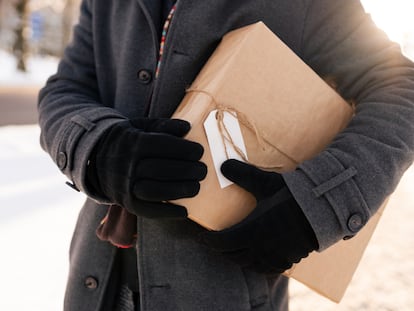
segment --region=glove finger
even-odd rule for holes
[[[151,133],[146,133],[141,136],[140,144],[146,148],[140,148],[141,158],[164,158],[184,160],[194,161],[198,161],[201,157],[203,155],[204,149],[201,144],[181,138],[170,135],[165,134]]]
[[[156,201],[162,201],[173,200],[181,198],[186,198],[193,197],[198,194],[200,188],[200,184],[194,181],[174,182],[163,182],[151,180],[141,180],[136,182],[133,187],[133,193],[135,197],[142,200],[155,202]]]
[[[240,230],[238,229],[234,230],[228,229],[220,231],[213,231],[200,233],[198,240],[200,243],[205,245],[211,249],[221,252],[225,252],[238,251],[238,250],[248,248],[248,241],[252,238],[247,235],[248,230]]]
[[[251,253],[250,249],[246,248],[245,248],[237,250],[227,251],[222,252],[223,255],[231,261],[235,263],[236,263],[242,267],[250,266],[254,262],[254,258]]]
[[[221,167],[221,170],[224,176],[251,193],[259,200],[273,194],[285,185],[285,183],[281,175],[277,173],[264,171],[254,166],[234,159],[231,159],[224,162]]]
[[[134,119],[129,122],[136,128],[141,129],[147,132],[166,133],[174,136],[181,137],[185,136],[189,131],[191,127],[190,123],[184,120],[179,119],[157,118],[143,118],[139,119]]]
[[[129,210],[133,213],[140,216],[148,218],[183,218],[187,217],[187,210],[182,206],[174,204],[167,202],[150,202],[142,200],[136,200],[133,206],[130,206]]]
[[[272,261],[270,262],[261,260],[260,263],[261,268],[262,266],[262,272],[265,273],[282,273],[287,270],[290,269],[293,265],[294,264],[285,260]]]
[[[274,263],[272,262],[271,264],[262,262],[263,261],[256,261],[249,264],[244,267],[251,270],[252,270],[258,273],[272,275],[280,274],[289,269],[293,266],[290,264],[285,263],[280,265],[280,267],[278,263]]]
[[[200,162],[190,161],[185,161],[165,159],[145,159],[140,161],[139,165],[136,170],[135,176],[140,179],[149,179],[161,181],[199,181],[203,180],[206,176],[207,172],[207,167],[204,163]]]

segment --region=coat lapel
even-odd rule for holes
[[[157,7],[159,9],[159,2],[161,1],[147,0],[137,0],[137,1],[143,12],[146,18],[149,25],[153,41],[154,46],[156,47],[156,51],[160,50],[159,49],[159,44],[157,27],[155,22],[158,14],[159,10],[157,11]]]

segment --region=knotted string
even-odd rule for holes
[[[270,170],[279,169],[283,167],[283,165],[271,166],[265,166],[256,164],[249,161],[246,154],[235,143],[224,121],[224,113],[226,112],[232,115],[241,124],[253,133],[256,139],[256,140],[262,151],[266,151],[268,145],[294,163],[298,164],[298,162],[265,139],[253,121],[249,117],[239,110],[231,106],[220,104],[210,92],[193,88],[190,88],[185,92],[190,93],[201,93],[207,95],[212,101],[215,107],[217,123],[227,159],[229,158],[228,148],[226,142],[228,142],[233,149],[245,162],[263,169]]]
[[[220,134],[224,148],[227,160],[229,159],[229,155],[227,147],[226,141],[230,144],[233,149],[243,160],[243,161],[248,162],[247,155],[237,146],[232,137],[224,121],[224,116],[225,112],[230,114],[239,121],[242,114],[231,107],[227,107],[219,105],[216,108],[216,115],[215,115],[217,122]],[[253,125],[247,121],[242,124],[249,124],[248,128],[254,132],[260,146],[263,151],[267,148],[258,132],[257,128]]]

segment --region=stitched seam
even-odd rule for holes
[[[355,167],[350,167],[338,175],[337,175],[326,182],[316,187],[312,190],[316,197],[320,197],[321,196],[325,193],[329,191],[343,183],[357,174],[357,171]]]
[[[89,132],[90,131],[96,126],[94,123],[83,117],[78,115],[75,116],[71,118],[71,122],[72,122],[80,126],[85,129],[85,130]]]

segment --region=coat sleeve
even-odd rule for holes
[[[42,148],[48,152],[61,171],[68,177],[76,188],[93,197],[86,187],[84,178],[88,162],[88,158],[96,142],[105,130],[117,122],[125,119],[120,113],[113,109],[102,105],[100,100],[95,68],[92,26],[92,18],[91,7],[93,0],[84,0],[81,5],[81,11],[79,23],[75,28],[73,42],[68,46],[60,63],[56,74],[49,79],[45,87],[40,91],[38,104],[39,116],[39,122],[41,129],[41,135],[40,139]]]
[[[338,90],[344,98],[353,100],[357,103],[355,115],[349,125],[322,153],[300,165],[296,171],[284,175],[286,182],[304,211],[316,234],[321,251],[341,239],[355,235],[378,209],[386,197],[394,191],[403,173],[413,161],[414,145],[414,68],[413,63],[403,56],[398,45],[389,41],[385,34],[376,28],[369,15],[365,14],[359,0],[315,0],[310,2],[304,29],[301,56],[320,76],[334,78],[338,86]]]

